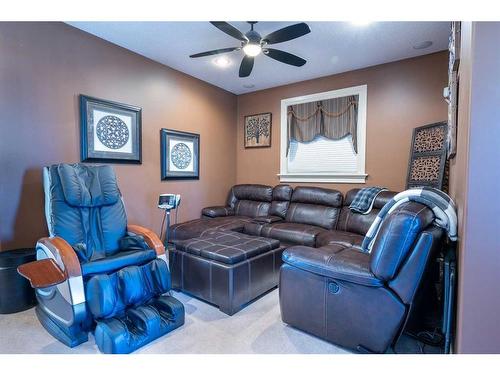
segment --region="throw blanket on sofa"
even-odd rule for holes
[[[435,216],[435,224],[440,227],[446,230],[448,236],[451,241],[457,241],[457,219],[455,206],[453,201],[446,193],[434,188],[423,187],[421,188],[413,188],[402,192],[398,194],[382,208],[377,217],[370,227],[362,243],[362,249],[367,252],[370,252],[379,229],[385,217],[392,212],[399,206],[404,203],[410,201],[414,201],[427,206],[432,210]]]
[[[364,214],[368,214],[371,210],[376,197],[383,191],[387,190],[386,188],[378,187],[369,187],[367,188],[363,188],[358,191],[355,196],[349,207],[352,211],[357,213]]]

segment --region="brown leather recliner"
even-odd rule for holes
[[[296,246],[286,249],[283,254],[284,263],[281,268],[279,289],[282,320],[288,324],[342,346],[363,352],[384,352],[393,344],[403,328],[419,285],[432,254],[438,247],[443,231],[432,224],[434,217],[431,210],[417,202],[407,202],[399,207],[384,220],[374,244],[371,253],[362,252],[360,248],[346,243],[330,243],[315,249],[304,246]]]

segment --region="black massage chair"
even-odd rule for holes
[[[40,239],[36,246],[38,260],[18,267],[19,273],[28,279],[36,290],[38,302],[36,313],[42,325],[56,338],[68,346],[73,347],[87,341],[89,332],[94,332],[96,344],[103,353],[129,353],[184,324],[184,306],[169,294],[171,283],[164,247],[159,238],[152,231],[136,225],[128,225],[124,205],[112,168],[108,166],[94,166],[78,164],[60,164],[44,168],[45,211],[50,237]]]

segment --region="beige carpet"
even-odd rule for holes
[[[224,353],[231,354],[248,354],[325,353],[347,353],[346,351],[322,340],[285,325],[281,320],[278,299],[278,290],[275,289],[231,317],[224,314],[216,308],[201,301],[181,293],[174,294],[184,304],[186,311],[186,320],[185,325],[140,349],[135,353],[160,354],[164,353],[189,354],[203,353],[208,354]],[[19,313],[0,316],[0,354],[13,353],[99,353],[93,337],[89,334],[89,341],[75,348],[71,349],[59,342],[47,333],[37,320],[34,309]]]

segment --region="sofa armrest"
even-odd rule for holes
[[[210,206],[212,207],[207,207],[202,209],[202,215],[205,216],[213,218],[219,217],[232,216],[234,215],[234,212],[232,208],[228,206]]]
[[[276,216],[258,216],[252,219],[253,222],[265,224],[269,224],[282,221],[284,220],[280,217]]]
[[[320,248],[313,248],[305,246],[294,246],[285,250],[282,257],[284,262],[300,269],[326,277],[362,285],[375,287],[382,286],[383,282],[374,276],[370,269],[370,254],[361,252],[355,248],[338,245],[328,245]]]
[[[155,250],[157,256],[165,255],[165,248],[162,242],[158,236],[152,231],[144,227],[137,225],[127,225],[127,232],[137,235],[141,235],[144,239],[150,248]]]

